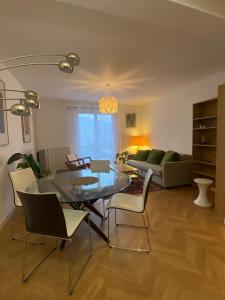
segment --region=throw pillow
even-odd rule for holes
[[[162,150],[156,149],[152,149],[150,152],[150,153],[147,159],[147,162],[154,164],[155,164],[159,165],[161,162],[164,156],[165,152]]]
[[[138,150],[134,158],[135,160],[142,161],[146,161],[149,155],[150,151],[151,150]]]
[[[172,162],[180,160],[180,156],[179,153],[170,150],[166,152],[161,162],[161,164],[167,162]]]

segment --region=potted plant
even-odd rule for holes
[[[124,151],[120,153],[117,153],[116,156],[116,160],[118,160],[124,164],[126,163],[128,158],[129,152],[128,151]]]
[[[23,159],[23,161],[18,163],[17,168],[26,168],[30,167],[33,171],[36,177],[43,177],[43,174],[41,174],[40,167],[38,163],[34,158],[32,154],[27,154],[15,153],[8,159],[7,163],[8,165],[21,159]]]

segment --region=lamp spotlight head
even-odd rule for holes
[[[58,66],[60,68],[58,69],[66,73],[71,73],[69,74],[73,73],[74,69],[73,65],[72,65],[67,61],[64,61],[60,62]]]
[[[34,91],[30,90],[26,90],[24,94],[26,99],[30,99],[37,100],[39,99],[38,94]]]
[[[15,104],[11,106],[10,110],[12,114],[19,116],[30,116],[30,111],[29,107],[25,106],[27,105],[21,104]]]
[[[30,98],[26,98],[25,100],[24,98],[25,105],[32,109],[39,109],[40,107],[40,105],[38,101],[34,99]]]
[[[68,62],[73,66],[78,66],[80,62],[80,58],[78,54],[74,53],[70,53],[66,55],[66,61]]]

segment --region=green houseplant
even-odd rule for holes
[[[118,160],[123,163],[127,163],[126,162],[128,158],[129,152],[128,151],[124,151],[120,153],[117,153],[116,156],[116,160]]]
[[[18,163],[17,168],[26,168],[30,167],[33,171],[36,177],[42,177],[43,175],[41,174],[40,167],[38,163],[34,158],[32,154],[27,154],[15,153],[8,159],[7,163],[8,165],[21,159],[23,159],[23,161]]]

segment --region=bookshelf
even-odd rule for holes
[[[225,133],[225,84],[222,85],[218,87],[218,94],[217,125],[217,145],[216,150],[217,148],[216,163],[217,167],[216,168],[216,177],[215,200],[215,211],[218,216],[222,217],[223,222],[225,222],[225,137],[224,139]]]
[[[216,161],[217,139],[217,99],[213,99],[201,102],[193,104],[193,179],[198,177],[202,177],[212,179],[214,182],[212,189],[214,192],[216,181]]]

